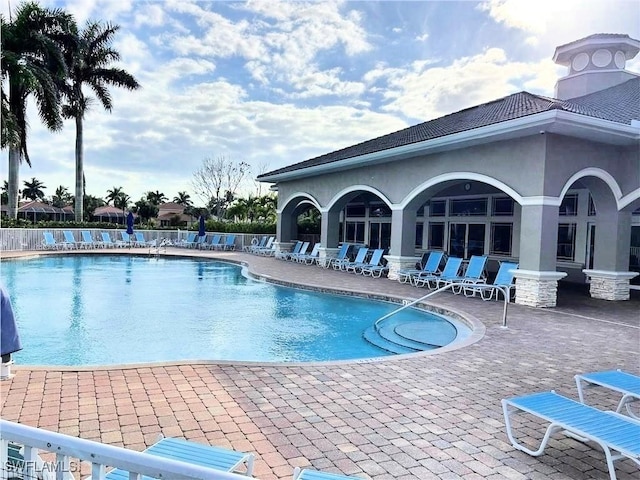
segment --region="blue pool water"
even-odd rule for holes
[[[10,293],[24,349],[14,355],[16,362],[23,365],[54,365],[77,366],[189,360],[227,360],[275,362],[357,359],[390,355],[387,351],[374,346],[362,339],[363,331],[383,315],[395,309],[397,305],[344,296],[330,295],[277,286],[252,280],[242,275],[241,266],[208,260],[97,255],[77,256],[63,255],[2,262],[2,280]],[[397,315],[410,321],[448,322],[443,317],[409,309]]]

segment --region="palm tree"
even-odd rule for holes
[[[35,2],[28,2],[20,5],[15,13],[15,19],[10,18],[8,22],[0,15],[2,72],[2,148],[8,148],[8,214],[10,218],[17,218],[19,167],[23,159],[31,166],[27,146],[27,121],[26,112],[27,98],[33,95],[41,120],[51,131],[60,130],[63,126],[59,93],[56,82],[67,75],[66,65],[60,45],[69,42],[74,36],[77,27],[72,16],[60,9],[47,9],[40,6]],[[8,86],[8,94],[4,89]]]
[[[123,187],[115,187],[115,185],[112,189],[108,189],[107,192],[105,199],[108,205],[112,203],[115,207],[115,202],[118,197],[123,193],[122,188]]]
[[[105,110],[111,112],[113,106],[112,99],[107,87],[112,86],[122,87],[132,90],[139,88],[138,81],[130,74],[121,68],[109,67],[113,63],[119,61],[120,55],[112,46],[114,36],[120,27],[108,23],[104,24],[97,21],[89,21],[79,36],[77,43],[68,45],[67,56],[69,64],[69,81],[65,86],[64,91],[67,102],[63,109],[64,117],[75,119],[76,131],[75,158],[76,162],[75,197],[75,215],[76,221],[81,221],[83,217],[83,177],[84,173],[83,136],[83,121],[85,114],[88,110],[91,99],[84,94],[82,88],[84,84],[91,89]]]
[[[68,205],[73,202],[73,197],[69,191],[67,187],[60,185],[56,190],[54,195],[52,199],[52,203],[54,207],[62,208]]]
[[[34,177],[32,177],[31,181],[23,181],[24,187],[22,191],[22,197],[33,201],[40,200],[44,198],[44,194],[43,190],[47,188],[42,182],[38,180]]]
[[[184,192],[178,192],[176,196],[174,197],[173,202],[185,206],[183,207],[188,207],[193,205],[191,201],[191,198],[189,194],[183,191]]]
[[[153,192],[149,191],[146,195],[146,201],[147,201],[154,205],[159,205],[165,201],[167,200],[167,198],[162,192],[158,191]]]
[[[119,193],[113,201],[113,203],[114,207],[122,209],[123,213],[125,211],[130,202],[131,198],[130,196],[123,192],[119,192]]]

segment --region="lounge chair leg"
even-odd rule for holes
[[[542,455],[551,436],[552,435],[563,428],[552,422],[547,429],[538,449],[534,451],[516,441],[512,431],[511,420],[511,415],[519,410],[514,408],[510,409],[503,400],[503,410],[507,435],[513,447],[526,453],[532,456],[538,456]]]

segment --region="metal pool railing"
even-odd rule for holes
[[[400,312],[419,303],[436,294],[457,287],[466,287],[475,289],[478,288],[495,288],[502,292],[504,297],[504,304],[502,320],[502,327],[507,329],[507,307],[510,302],[508,289],[497,285],[474,284],[455,282],[446,285],[428,293],[425,295],[413,301],[404,301],[402,306],[378,319],[374,324],[375,331],[378,332],[383,321]]]

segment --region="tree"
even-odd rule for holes
[[[224,156],[220,156],[215,159],[211,158],[206,158],[202,161],[202,165],[194,174],[192,182],[195,191],[201,198],[205,202],[213,206],[216,216],[220,219],[229,198],[233,199],[241,182],[250,172],[250,165],[244,161],[238,162]]]
[[[22,191],[22,197],[33,201],[40,200],[44,199],[44,194],[43,190],[47,188],[42,182],[38,180],[34,177],[32,177],[31,181],[23,181],[24,187]]]
[[[115,207],[115,200],[119,197],[122,192],[122,187],[115,187],[115,186],[111,189],[107,189],[107,194],[105,198],[107,205],[113,204]]]
[[[190,198],[191,198],[189,194],[185,192],[178,192],[176,196],[174,197],[173,202],[184,206],[184,207],[188,207],[193,205]]]
[[[61,185],[56,189],[55,193],[52,198],[52,205],[59,208],[62,208],[72,203],[73,201],[73,195],[69,192],[68,188]]]
[[[82,88],[85,84],[92,90],[99,102],[106,111],[111,112],[113,106],[111,96],[107,87],[112,86],[122,87],[131,90],[141,87],[131,74],[120,68],[110,67],[112,63],[120,60],[120,55],[112,46],[114,36],[120,27],[112,24],[93,21],[89,21],[78,37],[76,42],[69,42],[66,54],[69,65],[69,75],[63,89],[66,100],[62,113],[67,118],[75,119],[76,131],[75,156],[76,168],[75,189],[76,193],[75,204],[75,213],[76,221],[80,221],[83,217],[83,184],[84,168],[83,139],[83,120],[92,100],[84,94]]]
[[[83,200],[84,204],[83,207],[84,221],[90,221],[96,209],[105,205],[104,199],[90,195],[83,195]]]
[[[157,206],[164,202],[168,199],[162,192],[158,191],[153,192],[149,191],[146,195],[146,200],[152,204]]]
[[[141,219],[141,221],[145,222],[152,218],[156,217],[159,211],[158,206],[147,199],[143,198],[136,202],[133,210]]]
[[[118,196],[113,200],[113,203],[114,207],[119,208],[124,212],[127,208],[129,204],[131,199],[130,196],[123,192],[120,192]]]
[[[15,19],[10,18],[8,22],[0,15],[1,36],[2,80],[2,130],[2,148],[8,148],[8,218],[17,218],[19,167],[23,159],[31,166],[27,145],[27,118],[26,114],[27,98],[33,96],[41,119],[51,131],[60,130],[63,126],[59,91],[57,87],[58,82],[67,75],[67,67],[60,44],[70,43],[77,29],[73,16],[60,9],[47,9],[40,6],[35,2],[29,2],[20,5],[15,13]]]

